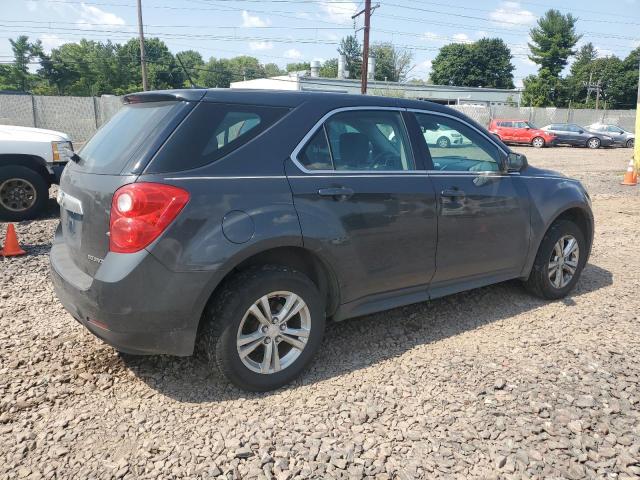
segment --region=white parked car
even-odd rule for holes
[[[48,199],[50,185],[58,183],[64,167],[74,155],[72,143],[68,135],[56,131],[27,127],[0,125],[0,220],[17,221],[35,218],[44,208]]]
[[[424,130],[424,137],[428,145],[434,145],[440,148],[448,148],[452,146],[462,146],[466,144],[471,144],[471,141],[456,131],[451,129],[445,125],[439,125],[438,130]]]
[[[634,148],[635,137],[634,133],[627,131],[616,125],[596,123],[586,127],[588,130],[605,134],[609,136],[613,139],[615,145],[617,145],[629,148]]]

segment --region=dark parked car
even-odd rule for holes
[[[612,146],[614,142],[612,137],[603,133],[588,130],[576,124],[568,124],[554,123],[541,128],[543,130],[555,134],[557,138],[555,144],[558,145],[581,146],[593,149],[604,147]]]
[[[635,137],[634,133],[627,131],[616,125],[610,124],[603,124],[597,123],[586,127],[588,130],[605,134],[612,137],[615,145],[617,145],[629,148],[633,148],[634,146]]]
[[[522,279],[529,290],[546,299],[562,298],[574,287],[589,256],[593,235],[593,221],[588,194],[579,182],[533,166],[467,117],[447,107],[426,102],[343,94],[195,89],[127,95],[123,109],[94,135],[67,167],[61,179],[61,219],[51,252],[52,275],[57,295],[68,311],[85,327],[121,351],[138,354],[191,355],[198,341],[207,359],[237,385],[250,390],[274,389],[297,377],[319,349],[326,319],[343,320],[511,279]],[[426,145],[424,133],[444,128],[457,131],[471,142],[458,150]]]

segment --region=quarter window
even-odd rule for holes
[[[329,118],[300,152],[298,159],[307,169],[314,170],[359,171],[390,171],[415,170],[415,165],[411,152],[410,145],[401,114],[394,111],[358,110],[338,113]]]
[[[450,171],[499,171],[501,154],[497,146],[475,130],[456,120],[436,115],[417,113],[416,117],[431,156],[435,170]]]

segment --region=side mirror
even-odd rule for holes
[[[528,162],[526,156],[522,154],[513,152],[509,153],[504,162],[504,173],[513,172],[519,172],[528,166]]]
[[[584,133],[584,130],[579,130],[579,133],[582,134]]]

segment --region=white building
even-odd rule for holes
[[[520,105],[521,89],[505,89],[435,85],[417,85],[393,82],[385,82],[369,80],[368,85],[368,94],[375,95],[399,97],[410,99],[427,100],[443,104],[512,105]],[[361,90],[361,80],[338,78],[325,78],[312,76],[305,72],[293,72],[288,75],[235,82],[231,82],[231,88],[244,89],[264,89],[287,90],[317,91],[359,94]]]

